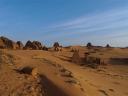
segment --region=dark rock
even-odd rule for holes
[[[93,47],[91,43],[89,43],[91,42],[87,43],[86,47],[87,45],[87,49],[88,47],[89,49]]]
[[[23,44],[21,41],[17,41],[18,49],[23,49],[24,45]]]
[[[35,41],[31,42],[30,40],[28,41],[27,42],[24,48],[24,49],[35,50],[42,50],[42,48],[43,48],[41,43],[39,41]]]
[[[59,51],[59,46],[60,46],[58,42],[55,42],[53,45],[55,51]]]
[[[105,46],[108,48],[110,48],[110,45],[108,44]]]
[[[18,46],[17,45],[15,42],[7,38],[2,36],[1,38],[0,36],[0,48],[3,49],[17,49]]]
[[[48,51],[48,49],[45,45],[42,49],[43,50]]]

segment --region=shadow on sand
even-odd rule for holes
[[[45,76],[44,75],[40,75],[43,87],[44,85],[47,91],[48,95],[49,96],[69,96],[69,95],[65,93],[62,89],[57,86],[50,80]]]

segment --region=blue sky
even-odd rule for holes
[[[56,41],[60,42],[63,45],[84,45],[88,42],[92,42],[95,45],[105,45],[108,43],[112,45],[113,46],[128,46],[128,0],[0,0],[0,35],[3,35],[8,37],[14,40],[20,40],[24,42],[24,43],[28,40],[38,40],[42,42],[44,44],[49,46]]]

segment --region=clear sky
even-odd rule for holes
[[[128,46],[128,0],[0,0],[0,35],[3,35],[8,37],[14,40],[20,40],[24,42],[28,40],[38,40],[45,44],[46,45],[50,45],[54,42],[57,41],[61,43],[63,45],[70,45],[79,44],[84,45],[88,42],[91,42],[96,45],[105,45],[108,43],[114,46]]]

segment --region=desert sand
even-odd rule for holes
[[[66,47],[61,50],[63,51],[54,51],[53,48],[50,48],[49,51],[39,50],[17,50],[1,49],[0,52],[1,57],[0,58],[0,96],[128,96],[128,49],[126,48],[100,48],[100,47],[89,49],[87,47],[81,46],[69,46],[71,47]],[[75,49],[79,50],[79,56],[80,58],[84,58],[84,53],[86,52],[90,52],[90,56],[100,57],[104,60],[105,64],[101,65],[97,68],[92,68],[90,67],[84,62],[73,63],[72,60],[73,52],[70,50]]]

